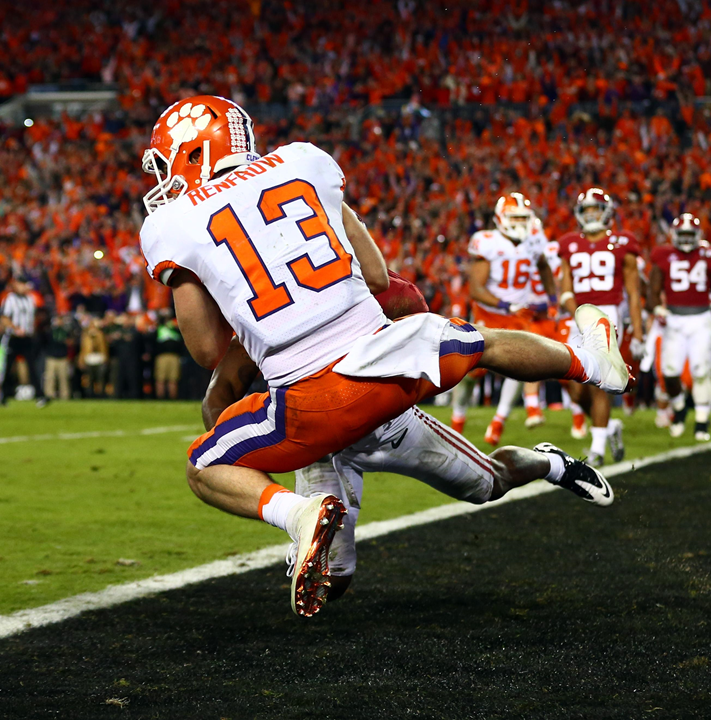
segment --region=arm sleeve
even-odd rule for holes
[[[470,255],[475,258],[479,258],[491,261],[491,247],[492,245],[490,236],[483,232],[477,232],[472,235],[468,249]]]
[[[140,249],[145,261],[147,272],[154,279],[163,284],[167,285],[174,270],[181,267],[175,260],[169,247],[163,238],[159,229],[151,216],[145,220],[140,233]]]

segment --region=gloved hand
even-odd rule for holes
[[[667,308],[661,305],[657,305],[652,312],[656,320],[657,319],[662,326],[666,325],[666,321],[669,314]]]
[[[646,350],[644,341],[633,337],[630,342],[630,352],[632,356],[635,360],[641,360],[644,355]]]

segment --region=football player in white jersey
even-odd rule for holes
[[[590,383],[614,393],[621,393],[632,382],[614,341],[606,335],[604,314],[592,305],[579,308],[576,319],[585,332],[579,348],[561,344],[528,334],[475,328],[460,320],[423,313],[390,324],[372,294],[389,286],[384,261],[368,232],[343,200],[345,177],[331,156],[308,143],[291,143],[261,158],[256,154],[251,119],[236,103],[209,95],[180,100],[163,113],[154,127],[149,148],[144,155],[144,169],[158,180],[144,200],[149,214],[141,231],[141,246],[150,276],[171,286],[179,326],[189,352],[200,364],[213,369],[225,355],[234,334],[267,380],[269,391],[240,399],[221,414],[216,425],[190,445],[186,474],[192,490],[206,503],[240,516],[262,520],[286,531],[294,541],[291,601],[294,612],[310,617],[322,607],[327,589],[329,547],[347,509],[336,495],[303,498],[275,483],[267,473],[296,470],[355,443],[429,395],[448,390],[477,365],[529,382],[554,376]],[[547,443],[534,451],[518,449],[500,459],[502,471],[492,476],[489,498],[501,496],[512,487],[543,477],[603,506],[612,500],[611,488],[600,474]]]
[[[476,232],[471,238],[469,252],[473,259],[470,274],[470,293],[473,300],[474,322],[476,326],[530,331],[536,308],[531,299],[534,278],[539,278],[549,296],[555,297],[554,280],[545,255],[546,238],[527,198],[520,193],[514,192],[500,197],[496,203],[494,215],[495,229]],[[508,377],[502,384],[500,400],[496,415],[485,432],[485,441],[493,445],[498,444],[512,406],[521,391],[521,383]],[[463,432],[468,402],[471,392],[471,379],[467,377],[453,392],[452,428]],[[526,385],[524,391],[529,397],[528,404],[534,408],[526,422],[526,427],[534,427],[543,417],[533,398],[537,399],[537,386]]]

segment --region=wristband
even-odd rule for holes
[[[529,310],[531,310],[535,312],[545,312],[548,308],[548,304],[544,302],[540,303],[534,304],[528,306]]]
[[[549,294],[548,296],[549,304],[555,306],[557,305],[557,296],[554,292],[554,294]]]
[[[503,300],[499,300],[497,304],[497,308],[507,311],[510,309],[511,303],[508,302]]]
[[[573,292],[567,291],[561,294],[560,301],[561,306],[564,306],[568,299],[574,300],[575,297]]]

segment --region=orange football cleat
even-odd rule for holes
[[[587,427],[584,413],[578,413],[573,415],[572,418],[571,437],[578,439],[582,439],[586,437],[587,433]]]
[[[466,419],[461,419],[453,417],[451,421],[451,426],[457,433],[463,434],[464,426],[465,428]]]
[[[498,445],[504,430],[504,425],[505,421],[495,416],[487,428],[484,438],[484,441],[494,446]]]

